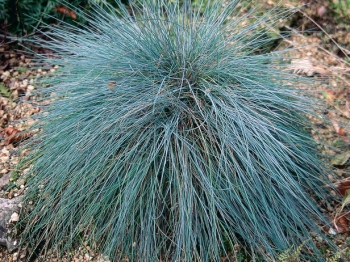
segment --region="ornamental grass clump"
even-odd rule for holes
[[[275,10],[258,16],[256,10],[243,8],[238,1],[230,1],[223,6],[223,1],[205,1],[194,9],[188,1],[137,1],[128,8],[121,5],[119,10],[95,8],[95,16],[87,17],[90,25],[77,27],[69,25],[53,27],[47,32],[48,39],[40,45],[54,51],[55,59],[42,57],[45,63],[61,66],[55,78],[48,79],[50,86],[40,90],[36,95],[43,108],[34,127],[41,130],[25,144],[32,152],[21,162],[32,167],[27,174],[27,189],[24,201],[34,203],[31,211],[22,215],[21,225],[25,225],[22,236],[33,252],[50,248],[61,254],[71,251],[79,241],[85,241],[115,262],[127,257],[131,261],[221,261],[220,257],[227,256],[237,243],[245,248],[250,255],[273,260],[286,250],[303,246],[305,256],[312,255],[321,260],[310,235],[311,231],[320,233],[316,222],[325,221],[316,206],[315,199],[323,198],[323,179],[325,171],[317,157],[316,146],[309,133],[311,126],[306,116],[313,113],[315,102],[301,87],[312,84],[310,80],[291,73],[284,55],[286,51],[266,52],[266,48],[274,40],[269,31],[276,21],[288,13],[282,10]]]

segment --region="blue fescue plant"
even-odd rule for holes
[[[314,112],[315,101],[300,88],[313,82],[291,73],[284,55],[286,51],[264,52],[265,47],[274,40],[268,32],[280,18],[289,14],[284,10],[273,10],[258,17],[256,9],[242,9],[240,1],[205,1],[194,9],[188,1],[138,0],[127,8],[121,5],[119,10],[106,10],[95,6],[95,16],[87,17],[90,26],[76,27],[67,24],[62,27],[51,27],[47,34],[50,39],[40,44],[54,51],[56,59],[41,57],[45,63],[60,65],[60,71],[51,81],[51,86],[40,90],[36,95],[43,108],[34,127],[41,130],[25,144],[32,151],[23,161],[32,167],[27,174],[27,189],[24,201],[34,203],[30,212],[22,214],[21,225],[26,225],[22,234],[23,243],[27,243],[32,250],[39,246],[44,250],[51,248],[60,254],[70,251],[82,238],[115,262],[127,257],[131,261],[221,261],[220,257],[227,256],[236,244],[243,246],[252,257],[260,256],[267,260],[273,260],[286,250],[304,245],[303,255],[311,254],[320,262],[320,256],[309,232],[320,232],[317,222],[325,222],[314,201],[324,197],[324,180],[326,172],[318,158],[315,144],[309,134],[311,126],[307,117]]]

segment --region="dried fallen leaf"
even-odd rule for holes
[[[345,181],[341,183],[337,188],[338,190],[340,195],[344,197],[348,194],[347,191],[348,190],[350,190],[350,181]]]
[[[339,135],[344,136],[346,135],[345,130],[342,128],[340,128],[338,132]]]
[[[335,101],[337,96],[336,97],[336,93],[332,90],[328,90],[330,89],[326,90],[323,94],[323,95],[326,99],[326,100],[330,102],[334,102]]]
[[[115,86],[116,84],[116,82],[110,82],[109,84],[108,82],[108,87],[111,88]]]
[[[333,223],[336,231],[339,233],[344,233],[349,231],[350,219],[349,214],[344,214],[334,219]]]
[[[334,119],[331,119],[331,121],[336,132],[337,133],[342,136],[345,136],[345,130],[341,127],[340,126]]]
[[[76,19],[77,18],[75,12],[72,10],[68,9],[68,8],[61,5],[57,6],[54,9],[58,12],[68,16],[72,18],[72,19]]]
[[[22,134],[20,133],[22,132],[17,129],[12,127],[8,127],[3,130],[5,134],[5,141],[7,145],[20,142],[22,140],[28,137],[29,137],[30,133],[26,133]]]
[[[319,66],[314,66],[312,62],[307,58],[302,58],[300,59],[293,59],[291,62],[291,64],[290,69],[293,70],[294,73],[299,74],[306,74],[307,76],[311,76],[315,73],[321,74],[322,75],[327,74],[327,71],[323,68]]]

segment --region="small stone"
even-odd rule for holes
[[[317,9],[317,13],[321,18],[325,13],[326,15],[327,10],[325,6],[322,6]]]
[[[56,71],[53,67],[51,70],[50,68],[50,72],[53,73]]]
[[[13,253],[12,258],[13,261],[17,261],[18,257],[18,252],[14,252],[16,253]]]
[[[0,179],[0,188],[2,188],[7,185],[8,185],[8,184],[10,181],[11,173],[7,172],[9,173],[5,173],[5,175],[3,175]],[[6,168],[5,170],[7,171]]]
[[[43,72],[41,71],[43,70],[39,68],[37,71],[39,73]]]
[[[19,87],[24,89],[25,88],[28,86],[28,82],[27,82],[25,83],[24,83],[20,85],[19,86]]]
[[[26,184],[26,180],[22,178],[19,178],[15,183],[16,185],[20,187],[21,185],[25,185]]]
[[[8,161],[9,160],[9,156],[2,156],[4,157],[0,157],[0,162],[2,162],[3,163]]]
[[[28,85],[27,90],[30,91],[34,90],[35,87],[32,85]]]
[[[1,76],[1,80],[2,78],[5,82],[5,78],[6,79],[10,76],[10,72],[9,71],[5,71]]]
[[[56,65],[55,64],[54,69],[58,69],[59,67],[60,66]]]
[[[8,149],[4,147],[1,151],[1,153],[5,155],[5,156],[9,156],[10,154],[9,150]]]
[[[1,99],[3,100],[1,101],[4,106],[8,105],[8,100],[4,98],[5,99]]]
[[[29,126],[31,126],[36,122],[32,119],[27,119],[29,120],[25,123]]]
[[[18,97],[18,91],[16,90],[12,92],[12,95],[13,99],[17,99]]]
[[[329,234],[333,235],[337,235],[337,233],[331,226],[328,232]]]
[[[91,261],[92,259],[92,258],[89,254],[85,254],[84,257],[85,261]]]
[[[20,156],[24,156],[28,153],[28,149],[24,149],[24,150],[20,152]]]
[[[17,59],[15,58],[11,58],[9,61],[10,66],[15,66],[17,63]]]
[[[11,215],[10,222],[15,222],[19,221],[19,215],[15,212]]]

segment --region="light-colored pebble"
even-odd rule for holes
[[[337,235],[337,233],[331,226],[328,232],[329,234],[333,235]]]
[[[19,215],[15,212],[11,215],[10,222],[15,222],[19,221]]]
[[[10,159],[9,156],[4,156],[0,157],[0,162],[2,162],[2,163],[6,162]]]
[[[10,154],[9,150],[5,147],[1,150],[1,153],[7,156],[11,155]]]
[[[18,252],[14,252],[16,253],[13,253],[12,257],[12,261],[17,261],[18,257]]]
[[[28,86],[28,82],[25,82],[18,87],[22,88],[26,88]]]
[[[18,97],[18,91],[16,90],[15,89],[12,93],[12,95],[13,99],[17,99]]]
[[[6,71],[2,74],[1,79],[9,78],[8,77],[10,76],[10,72],[8,71]]]
[[[89,254],[85,254],[84,257],[85,261],[91,261],[92,259],[92,258]]]

